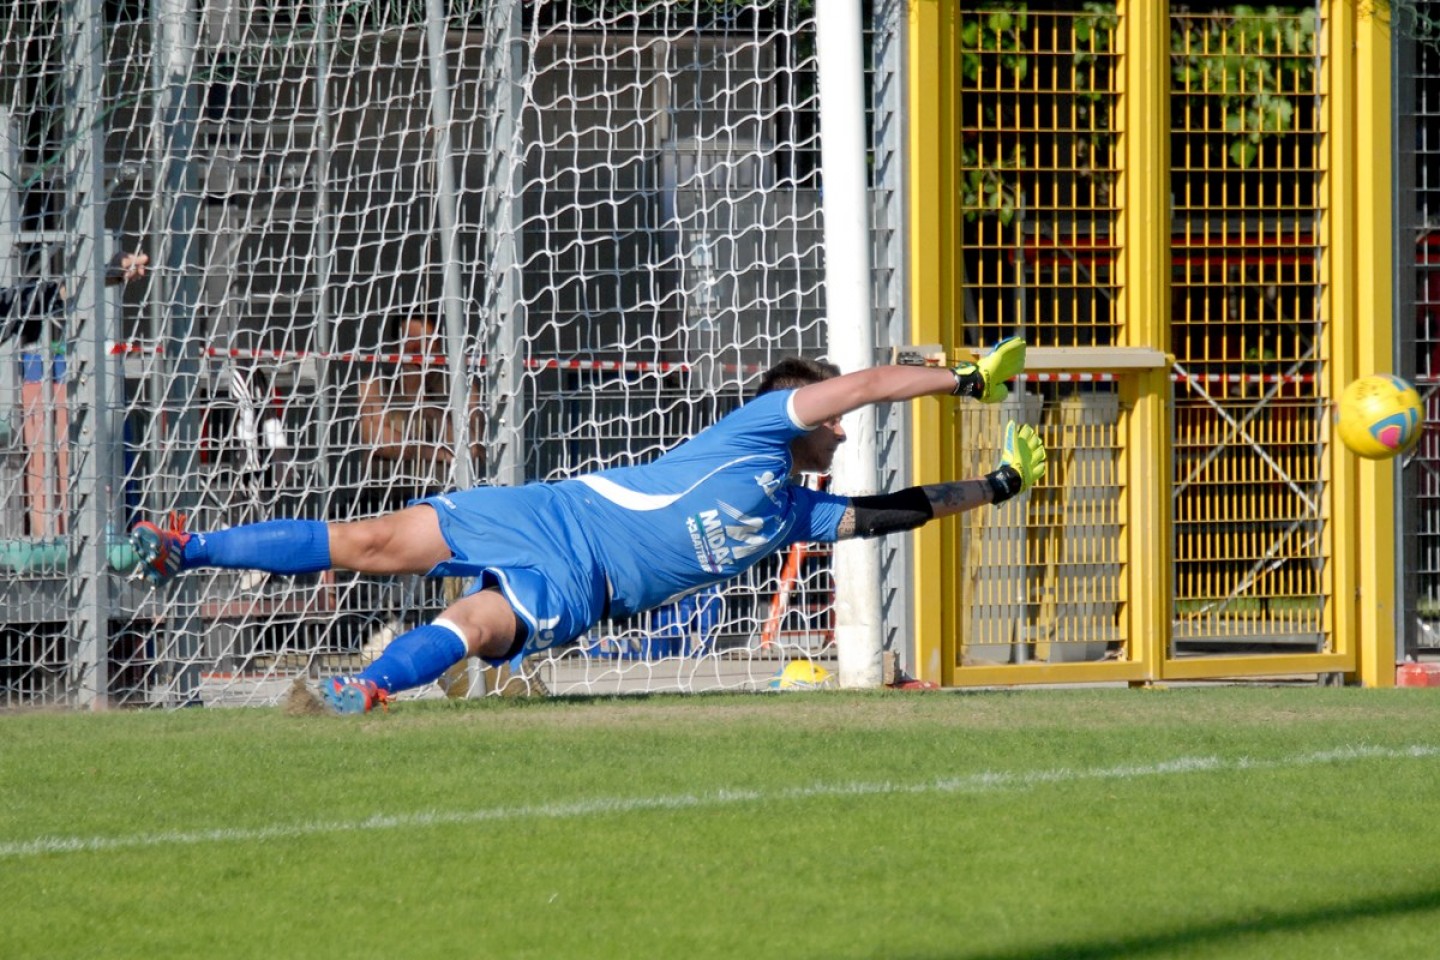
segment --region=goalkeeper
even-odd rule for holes
[[[951,368],[883,366],[843,375],[833,365],[792,357],[763,374],[756,398],[650,464],[610,469],[568,480],[515,487],[482,487],[425,498],[389,515],[346,523],[280,519],[213,532],[188,533],[173,514],[168,530],[143,521],[131,531],[146,576],[157,584],[193,567],[254,568],[292,576],[337,567],[371,574],[423,574],[474,578],[470,591],[433,621],[396,638],[376,661],[357,675],[329,679],[320,692],[339,713],[365,712],[401,690],[432,682],[469,654],[499,664],[573,641],[601,619],[637,614],[738,574],[797,540],[826,542],[902,531],[989,503],[1001,503],[1029,488],[1045,471],[1045,449],[1031,426],[1007,425],[1000,466],[985,476],[851,499],[790,483],[798,472],[827,472],[845,434],[840,417],[865,405],[947,393],[997,403],[1009,393],[1005,383],[1024,368],[1025,344],[1012,337],[980,361]]]

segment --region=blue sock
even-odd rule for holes
[[[435,622],[418,627],[398,637],[387,646],[382,656],[358,675],[358,679],[368,680],[391,693],[433,682],[441,677],[448,668],[466,657],[467,647],[456,631]]]
[[[238,569],[255,569],[290,575],[323,571],[331,567],[328,527],[323,521],[282,519],[240,526],[220,531],[191,534],[184,551],[184,567],[211,566]]]

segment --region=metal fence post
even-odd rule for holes
[[[160,374],[151,400],[162,409],[153,410],[149,434],[151,466],[162,479],[150,485],[152,505],[190,515],[199,501],[199,366],[202,347],[197,338],[199,207],[195,145],[198,112],[193,63],[197,48],[197,20],[187,0],[155,0],[151,21],[157,82],[153,225],[161,234],[155,239],[157,264],[163,284],[152,285],[152,298],[160,300],[153,337],[164,346],[163,358],[154,365]],[[199,587],[184,578],[168,589],[166,623],[156,634],[165,644],[155,657],[170,664],[168,695],[189,703],[199,683],[200,649]]]
[[[470,451],[470,358],[467,351],[463,293],[461,285],[458,228],[458,196],[455,174],[455,157],[452,142],[452,120],[447,50],[445,5],[443,0],[426,0],[427,51],[430,85],[430,109],[432,132],[432,160],[435,170],[436,202],[440,232],[443,301],[450,377],[450,404],[454,433],[455,452],[453,482],[460,490],[473,486],[475,480]]]
[[[485,310],[487,424],[487,473],[491,482],[514,487],[525,482],[524,465],[522,380],[526,318],[520,267],[523,251],[521,192],[517,152],[522,134],[520,114],[522,105],[521,7],[511,0],[489,6],[485,27],[487,60],[483,75],[492,112],[486,149],[486,193],[482,215],[487,249]]]
[[[76,96],[67,102],[66,229],[75,240],[67,258],[74,289],[68,302],[70,382],[76,387],[71,403],[74,457],[69,500],[70,697],[82,708],[99,709],[108,705],[110,579],[106,573],[107,523],[113,515],[111,464],[113,398],[110,394],[105,343],[110,316],[104,282],[106,273],[104,149],[106,124],[103,112],[103,0],[84,0],[68,6],[63,22],[72,26],[65,41],[73,58]],[[56,436],[56,444],[68,444],[69,437]]]

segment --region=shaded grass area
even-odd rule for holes
[[[1407,957],[1431,955],[1440,906],[1437,756],[1382,752],[1325,758],[1335,748],[1440,748],[1440,704],[1434,691],[1243,687],[1140,691],[1111,689],[947,694],[833,693],[406,704],[386,716],[300,719],[269,710],[109,714],[8,714],[0,721],[0,957],[321,956],[1042,958],[1047,957]],[[45,837],[111,843],[108,849],[62,851]]]

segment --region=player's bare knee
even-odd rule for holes
[[[514,637],[513,631],[504,632],[494,629],[486,629],[471,640],[470,647],[472,655],[490,659],[499,659],[505,657],[509,652],[512,646]]]
[[[508,654],[519,631],[519,624],[513,610],[501,592],[492,587],[466,597],[451,606],[441,616],[456,624],[464,634],[470,655],[491,658],[500,658]]]
[[[503,657],[510,649],[514,636],[514,628],[500,622],[494,616],[477,616],[471,615],[459,624],[467,642],[467,648],[470,655],[493,659]],[[446,611],[445,618],[454,621],[454,608]]]

